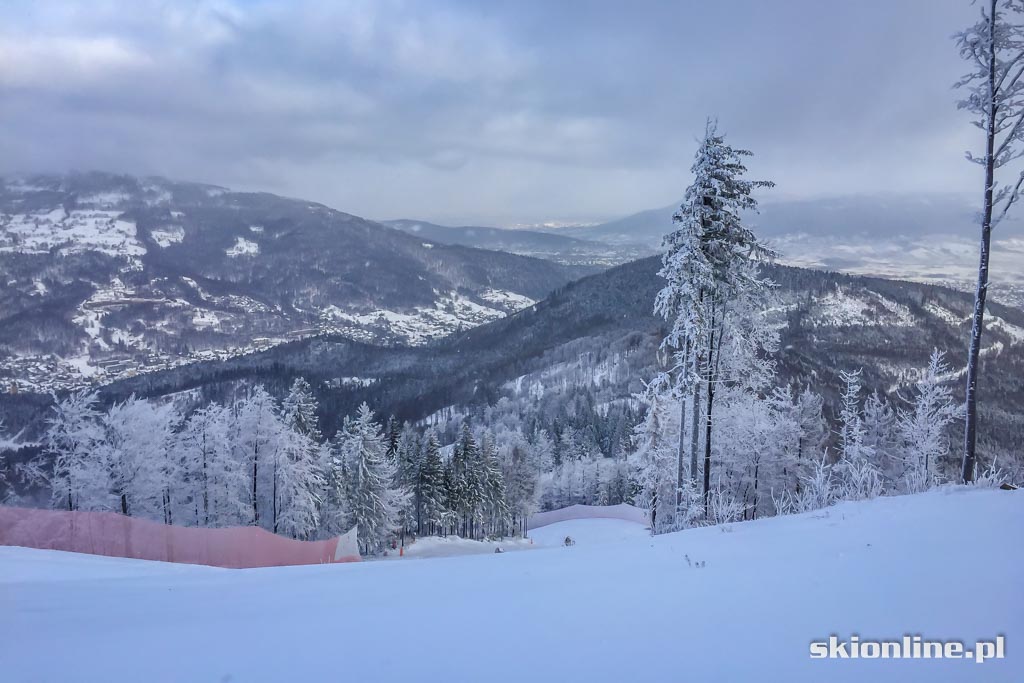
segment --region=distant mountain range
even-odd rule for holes
[[[653,249],[636,244],[582,239],[559,233],[534,230],[471,226],[453,227],[443,226],[424,221],[402,219],[382,221],[384,225],[439,243],[458,245],[501,251],[551,260],[566,264],[607,266],[619,264],[651,254]]]
[[[896,235],[912,238],[935,234],[969,234],[977,225],[978,210],[967,197],[956,195],[852,195],[832,198],[793,200],[773,200],[770,195],[761,202],[759,213],[748,216],[749,221],[763,238],[773,239],[797,233],[836,238],[859,236],[866,238],[887,238]],[[658,246],[664,234],[672,229],[672,217],[681,203],[644,211],[597,225],[554,229],[557,233],[584,239],[605,241],[610,243],[627,242]],[[1024,220],[1012,216],[999,227],[1000,238],[1024,237]]]
[[[836,270],[840,272],[924,281],[970,291],[976,278],[978,254],[978,210],[967,196],[918,194],[856,195],[835,198],[796,200],[774,200],[768,195],[762,203],[760,212],[747,217],[757,233],[781,252],[781,262],[792,265]],[[1024,308],[1024,215],[1019,212],[1000,224],[994,233],[991,291],[1003,302]],[[679,208],[677,204],[634,214],[598,225],[553,229],[557,234],[612,244],[637,243],[653,249],[672,228],[672,216]]]
[[[337,336],[324,336],[288,343],[255,355],[192,365],[122,380],[103,389],[107,401],[135,394],[146,396],[180,395],[191,390],[205,397],[229,397],[240,383],[260,382],[282,396],[296,375],[307,377],[317,392],[326,429],[332,430],[364,400],[380,412],[411,420],[429,420],[440,412],[479,411],[504,399],[567,421],[582,411],[601,413],[611,407],[629,405],[660,366],[657,351],[665,323],[652,315],[652,301],[662,282],[657,276],[658,259],[648,257],[569,284],[529,309],[421,347],[377,347]],[[774,265],[767,272],[780,286],[769,313],[780,329],[781,347],[775,356],[781,380],[809,386],[825,395],[828,417],[837,415],[841,371],[862,368],[866,390],[879,389],[900,407],[934,347],[947,352],[955,385],[961,385],[971,307],[971,295],[932,285],[853,276]],[[981,401],[984,457],[1012,463],[1024,445],[1024,311],[994,304],[990,308],[983,359],[986,382]]]
[[[198,360],[236,355],[313,334],[330,333],[377,343],[419,343],[504,316],[529,305],[596,268],[430,241],[315,203],[260,193],[241,193],[214,186],[96,173],[0,179],[0,383],[30,388],[69,387]]]

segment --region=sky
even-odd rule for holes
[[[243,190],[263,190],[322,202],[338,209],[374,219],[413,218],[451,224],[515,225],[548,222],[595,222],[669,204],[683,196],[696,143],[711,115],[732,144],[752,150],[751,175],[776,181],[775,198],[802,198],[886,192],[968,192],[980,185],[979,171],[962,157],[981,141],[967,114],[957,110],[953,83],[965,70],[950,35],[973,22],[978,10],[967,0],[927,0],[652,2],[519,0],[515,2],[295,0],[291,2],[126,0],[85,2],[7,0],[0,5],[0,174],[100,170],[207,182]]]

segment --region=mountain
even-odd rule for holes
[[[419,343],[504,316],[533,303],[594,268],[428,241],[315,203],[262,193],[241,193],[214,186],[96,173],[77,173],[0,180],[0,377],[0,381],[25,389],[65,388],[189,362],[247,353],[295,338],[328,332],[375,343]]]
[[[613,244],[606,242],[580,239],[562,234],[532,230],[469,226],[457,227],[442,226],[424,221],[403,219],[397,220],[381,221],[385,225],[434,242],[501,251],[551,260],[566,264],[607,266],[620,264],[650,254],[652,249],[626,242]]]
[[[784,263],[856,274],[914,279],[972,291],[977,269],[977,209],[965,195],[891,194],[796,200],[772,200],[769,194],[762,203],[760,213],[747,218],[758,234],[778,250]],[[1024,306],[1024,219],[1012,215],[994,231],[992,292],[1000,301],[1020,307]],[[680,204],[641,212],[599,225],[559,229],[558,234],[616,244],[629,241],[655,248],[672,224],[672,216]]]
[[[660,368],[658,350],[664,324],[650,313],[660,283],[657,258],[647,258],[571,283],[531,308],[418,348],[382,348],[335,336],[322,336],[285,344],[262,353],[218,362],[207,362],[123,380],[103,389],[106,401],[139,396],[200,395],[205,399],[224,399],[241,383],[260,382],[282,396],[296,375],[305,376],[316,389],[326,430],[330,432],[364,400],[381,413],[409,420],[440,420],[451,414],[509,410],[539,424],[589,424],[615,420],[638,405],[634,397]],[[956,369],[966,357],[967,326],[973,301],[969,295],[943,287],[771,265],[769,275],[780,285],[769,313],[780,329],[781,347],[775,357],[781,381],[808,385],[825,396],[828,416],[838,414],[839,371],[862,368],[866,390],[878,390],[900,407],[934,347],[947,352],[947,361]],[[1024,446],[1024,311],[993,303],[986,329],[981,400],[982,439],[979,448],[987,462],[1019,463]],[[950,378],[962,385],[962,372]],[[30,415],[46,414],[35,405]]]

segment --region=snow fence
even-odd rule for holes
[[[611,506],[574,505],[546,512],[536,513],[529,518],[528,528],[533,529],[568,520],[605,518],[626,520],[645,525],[650,524],[646,511],[625,503]]]
[[[342,536],[322,541],[301,541],[285,538],[255,527],[205,528],[167,525],[148,520],[129,517],[113,512],[93,512],[32,509],[0,506],[0,544],[129,558],[232,568],[248,568],[360,561],[355,528]]]

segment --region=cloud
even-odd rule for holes
[[[974,182],[975,170],[961,160],[976,136],[955,105],[950,86],[962,69],[948,36],[972,17],[970,7],[929,1],[840,3],[814,2],[653,3],[635,9],[616,2],[523,2],[484,5],[453,0],[426,3],[396,0],[238,0],[39,2],[12,0],[0,7],[0,172],[98,168],[198,180],[302,196],[370,217],[408,216],[456,222],[518,222],[604,218],[674,201],[686,184],[692,151],[706,115],[717,115],[733,141],[756,151],[751,172],[777,180],[781,196],[896,190],[952,191]]]

